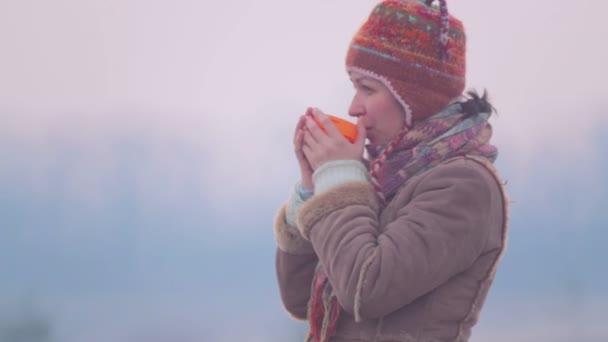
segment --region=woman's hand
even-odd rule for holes
[[[357,140],[351,144],[338,130],[330,119],[324,113],[317,109],[311,110],[309,109],[305,118],[305,127],[302,150],[306,159],[314,171],[325,162],[336,160],[362,160],[364,145],[366,137],[365,129],[359,121],[358,126]],[[312,117],[313,116],[325,127],[326,133],[316,124]]]
[[[297,124],[294,134],[294,143],[295,153],[300,167],[301,173],[301,185],[303,189],[309,190],[313,190],[314,188],[312,177],[314,171],[311,166],[303,152],[303,145],[306,126],[305,127],[306,120],[306,116],[312,113],[312,109],[308,108],[306,115],[301,116]]]

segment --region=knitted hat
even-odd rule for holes
[[[356,71],[379,80],[390,90],[406,112],[406,125],[412,127],[412,120],[420,120],[438,112],[444,108],[454,99],[461,95],[465,86],[466,39],[462,22],[448,14],[446,0],[440,0],[440,7],[432,5],[433,0],[384,0],[374,8],[368,19],[354,36],[348,51],[346,59],[347,72]]]

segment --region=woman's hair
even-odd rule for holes
[[[478,92],[475,90],[468,90],[465,97],[465,101],[461,102],[462,109],[466,117],[477,115],[481,113],[487,113],[491,114],[497,112],[494,106],[490,102],[488,96],[488,92],[484,89],[483,95],[479,96]]]

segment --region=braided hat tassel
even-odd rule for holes
[[[440,31],[441,53],[440,57],[442,61],[446,61],[449,56],[449,50],[450,46],[449,41],[449,32],[450,26],[449,19],[449,15],[447,7],[447,0],[438,0],[440,4],[441,26]],[[435,0],[426,0],[425,4],[428,6],[431,6]]]

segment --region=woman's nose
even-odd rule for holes
[[[353,100],[349,108],[349,110],[348,112],[349,116],[357,118],[358,117],[364,115],[365,111],[363,106],[360,104],[354,99]]]

